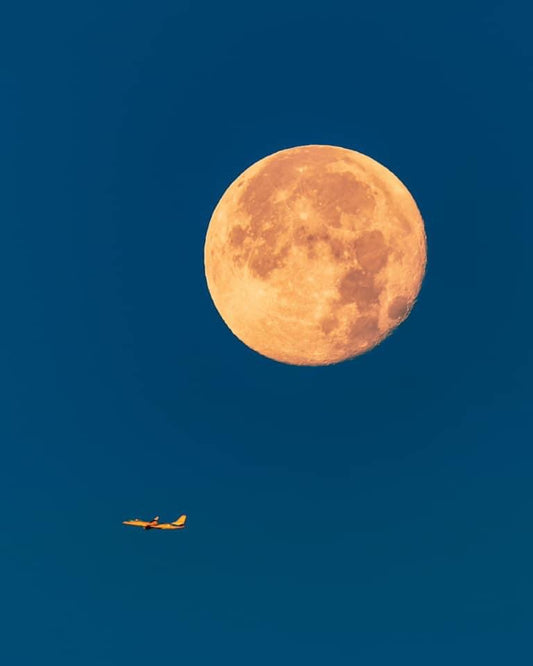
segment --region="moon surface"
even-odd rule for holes
[[[246,169],[225,191],[211,217],[205,241],[204,256],[207,285],[216,308],[231,331],[247,346],[270,359],[289,364],[315,366],[337,363],[365,353],[376,346],[408,316],[419,292],[426,268],[426,237],[422,217],[412,196],[400,180],[385,167],[364,154],[344,148],[324,145],[308,145],[283,150],[267,156]]]

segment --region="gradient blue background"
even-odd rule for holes
[[[16,3],[4,7],[0,31],[2,256],[0,545],[2,662],[11,666],[43,664],[89,666],[172,664],[424,665],[533,664],[533,468],[531,402],[531,172],[533,97],[533,56],[527,3],[463,2],[203,2],[127,0],[110,2]],[[327,368],[296,368],[275,363],[247,349],[225,327],[210,299],[203,276],[203,243],[210,216],[225,188],[244,168],[275,150],[308,143],[331,143],[364,152],[394,171],[413,193],[426,222],[429,247],[428,272],[417,305],[408,320],[378,348],[353,362]],[[121,520],[135,516],[173,519],[188,512],[189,529],[180,533],[143,532],[121,526]]]

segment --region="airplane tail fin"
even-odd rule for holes
[[[187,517],[186,515],[181,515],[177,520],[172,523],[174,525],[177,527],[184,527]]]

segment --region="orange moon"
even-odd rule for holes
[[[211,217],[205,241],[204,256],[207,285],[216,308],[231,331],[247,346],[266,357],[288,364],[314,366],[333,364],[358,356],[375,347],[407,317],[418,295],[425,272],[427,249],[423,219],[410,192],[392,172],[368,156],[345,148],[323,145],[309,145],[282,150],[260,160],[245,170],[225,191]]]

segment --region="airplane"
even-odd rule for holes
[[[187,517],[186,515],[181,515],[177,520],[171,523],[159,523],[159,516],[154,517],[151,521],[143,521],[138,519],[123,521],[123,524],[133,526],[141,527],[146,530],[155,529],[175,530],[184,528]]]

